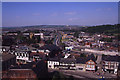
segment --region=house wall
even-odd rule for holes
[[[90,60],[86,62],[86,70],[95,71],[95,62],[91,60]]]
[[[119,62],[114,62],[108,61],[104,61],[103,65],[105,69],[112,69],[110,70],[118,68]]]
[[[12,52],[10,53],[16,56],[16,60],[19,61],[29,62],[30,60],[30,56],[29,58],[30,54],[27,52]]]
[[[61,62],[59,66],[59,69],[68,69],[66,70],[70,69],[74,69],[75,71],[76,68],[75,63],[63,63]]]
[[[86,64],[82,64],[78,63],[76,64],[75,65],[77,70],[87,71],[86,70]]]
[[[48,68],[54,69],[58,69],[59,63],[58,61],[47,61],[48,65]]]
[[[114,74],[117,74],[117,70],[118,68],[119,62],[107,61],[103,61],[103,67],[105,71],[110,71],[108,70],[114,71]]]

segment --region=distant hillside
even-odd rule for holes
[[[9,28],[7,29],[12,28],[51,28],[64,27],[84,27],[80,25],[34,25],[32,26],[23,26],[11,27],[2,27],[3,29],[6,28],[4,29]]]
[[[107,34],[112,33],[120,33],[120,24],[116,24],[118,25],[102,25],[98,26],[88,27],[83,29],[84,32],[93,33],[103,33]]]

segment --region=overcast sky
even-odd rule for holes
[[[38,25],[93,25],[110,24],[117,24],[118,22],[118,3],[116,2],[7,2],[3,2],[2,6],[2,23],[3,27],[12,27],[21,26]]]

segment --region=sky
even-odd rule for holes
[[[3,2],[2,5],[2,26],[5,27],[16,27],[23,26],[40,25],[84,25],[82,26],[87,25],[89,26],[94,25],[113,24],[117,24],[118,22],[118,3],[116,2]]]

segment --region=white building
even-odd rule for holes
[[[59,69],[59,63],[58,59],[54,59],[52,58],[47,61],[48,67],[48,69]]]
[[[19,62],[31,62],[29,58],[30,54],[29,52],[25,51],[12,51],[14,52],[10,52],[10,54],[14,54],[16,56],[16,60]]]

